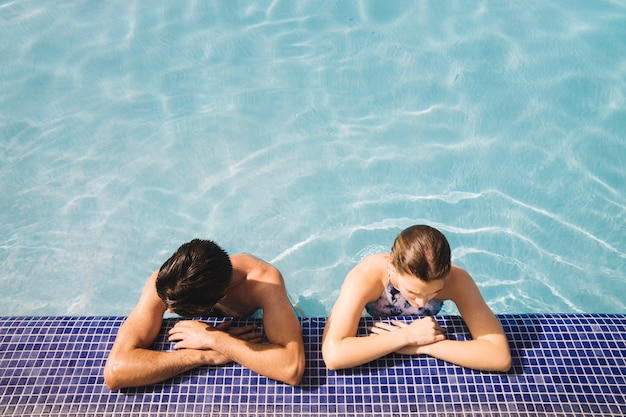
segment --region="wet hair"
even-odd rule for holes
[[[430,282],[439,279],[445,278],[451,272],[451,252],[449,244],[445,236],[438,230],[432,227],[425,225],[414,225],[402,231],[396,238],[391,250],[391,261],[396,270],[401,273],[415,276],[426,282]]]
[[[228,254],[213,241],[195,239],[182,245],[160,268],[156,281],[156,289],[159,296],[167,308],[184,317],[197,317],[211,314],[211,309],[224,295],[231,281],[233,273],[233,268]]]

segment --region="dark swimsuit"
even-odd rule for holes
[[[411,305],[407,299],[402,295],[400,291],[393,286],[390,280],[389,267],[388,269],[388,283],[380,297],[374,302],[367,303],[365,307],[367,312],[373,317],[406,316],[430,316],[438,314],[443,304],[443,300],[431,299],[424,307],[420,308]]]

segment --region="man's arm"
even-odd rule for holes
[[[231,335],[221,332],[215,332],[216,340],[213,348],[241,365],[269,378],[284,382],[292,386],[299,385],[305,369],[305,357],[301,326],[289,301],[282,277],[276,269],[268,264],[262,268],[264,276],[254,294],[260,302],[263,313],[263,325],[268,344],[254,343],[235,338]]]
[[[173,352],[160,352],[149,349],[160,331],[165,307],[156,293],[155,285],[157,273],[156,271],[147,282],[137,305],[120,328],[104,369],[104,377],[107,387],[112,390],[128,387],[148,385],[162,381],[180,373],[204,364],[216,364],[225,363],[229,360],[216,352],[189,349]]]
[[[181,321],[170,331],[170,340],[179,341],[177,348],[211,349],[220,353],[229,359],[261,375],[292,385],[300,384],[305,368],[305,358],[301,327],[288,299],[282,276],[274,267],[249,255],[238,255],[245,257],[245,267],[249,272],[247,290],[252,301],[263,310],[263,324],[268,343],[260,343],[249,338],[236,336],[197,321]]]
[[[250,271],[249,278],[251,285],[251,295],[263,311],[263,322],[265,334],[269,344],[251,343],[245,340],[238,339],[222,332],[216,333],[218,337],[213,348],[241,365],[267,377],[287,383],[294,386],[300,383],[305,369],[305,357],[301,326],[289,301],[283,278],[278,270],[268,263],[249,255],[243,255]]]

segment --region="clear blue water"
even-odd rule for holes
[[[473,275],[494,312],[626,312],[626,3],[617,1],[493,1],[471,2],[405,1],[289,1],[159,2],[125,1],[0,1],[0,315],[125,315],[133,307],[148,276],[182,243],[196,237],[215,239],[231,252],[250,252],[272,262],[282,271],[292,296],[309,316],[328,314],[346,273],[367,254],[387,250],[400,229],[415,223],[429,223],[443,230],[453,246],[453,259]]]

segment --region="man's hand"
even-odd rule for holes
[[[230,329],[231,321],[223,322],[214,327],[204,322],[189,320],[184,320],[177,323],[168,332],[169,336],[168,340],[171,342],[177,342],[174,346],[175,349],[184,349],[213,350],[214,332],[225,332],[239,339],[254,343],[260,343],[262,335],[255,324],[237,328]]]

